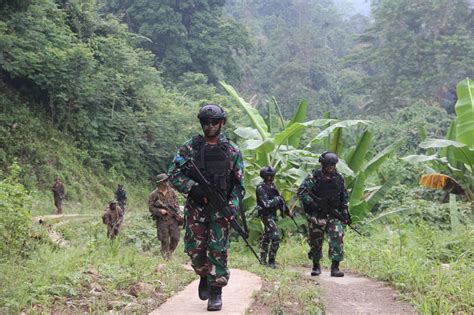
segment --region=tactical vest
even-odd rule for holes
[[[277,207],[267,208],[265,208],[263,202],[259,199],[261,198],[257,198],[258,211],[258,215],[261,216],[267,216],[269,215],[276,216],[276,213]],[[270,200],[280,195],[277,190],[273,185],[270,185],[263,183],[259,185],[261,186],[267,195],[269,200]]]
[[[337,175],[335,175],[329,179],[325,177],[320,169],[314,171],[313,176],[315,179],[316,186],[314,188],[314,194],[323,200],[327,200],[328,204],[331,208],[339,208],[340,204],[340,194],[342,190],[340,186],[334,177]]]
[[[234,185],[232,173],[232,162],[231,155],[229,151],[230,145],[228,140],[221,141],[215,145],[206,144],[202,135],[193,136],[192,142],[193,152],[193,159],[196,165],[205,177],[215,189],[224,192],[229,197]],[[194,174],[190,174],[192,179],[196,180],[197,178]]]

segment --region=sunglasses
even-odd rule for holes
[[[214,126],[218,125],[221,121],[221,119],[203,119],[199,122],[201,122],[201,125]]]

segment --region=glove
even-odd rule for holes
[[[276,201],[275,207],[281,207],[283,203],[283,200],[281,196],[276,196],[275,198],[274,196],[275,203]]]
[[[204,206],[206,204],[205,200],[206,196],[205,197],[205,192],[202,186],[197,183],[193,185],[189,193],[189,197],[200,206]]]

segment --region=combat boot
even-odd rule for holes
[[[208,311],[220,311],[222,308],[222,288],[220,287],[215,287],[211,286],[210,289],[210,293],[207,308]]]
[[[260,256],[260,263],[265,266],[266,264],[267,266],[267,258],[266,256],[268,255],[262,254]]]
[[[201,276],[198,288],[198,294],[200,299],[203,300],[208,300],[210,295],[208,282],[207,280],[207,276]]]
[[[268,263],[268,265],[267,266],[274,269],[276,268],[276,265],[275,258],[269,258]]]
[[[311,276],[319,276],[321,274],[321,270],[320,263],[318,262],[314,263],[313,262],[313,267],[311,272]]]
[[[343,277],[344,275],[344,273],[343,272],[339,270],[339,261],[337,261],[333,260],[331,266],[331,277]]]

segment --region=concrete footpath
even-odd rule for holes
[[[231,275],[228,286],[224,287],[222,293],[223,307],[221,311],[215,313],[236,315],[239,314],[245,314],[246,309],[250,307],[254,300],[253,298],[254,292],[261,290],[262,282],[258,276],[249,272],[237,269],[230,269]],[[210,314],[207,310],[207,301],[201,301],[198,297],[198,290],[199,278],[190,284],[182,291],[170,298],[157,309],[149,314],[160,315],[170,314],[177,315],[184,314],[188,315],[199,314]]]

